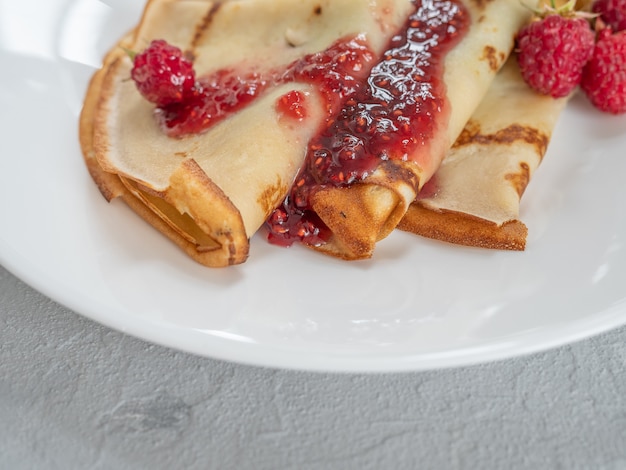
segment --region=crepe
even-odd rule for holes
[[[153,39],[163,39],[192,55],[197,76],[210,74],[223,69],[273,76],[305,57],[327,50],[339,41],[350,37],[365,44],[372,55],[372,65],[416,7],[408,0],[234,0],[219,2],[200,0],[149,0],[138,26],[109,53],[89,85],[80,122],[81,147],[90,173],[107,200],[119,198],[197,261],[208,266],[219,267],[242,263],[249,256],[249,239],[287,195],[304,162],[307,145],[329,119],[326,99],[314,82],[305,80],[275,80],[250,104],[201,133],[175,138],[165,136],[154,118],[154,107],[140,96],[129,77],[132,64],[126,50],[141,51]],[[493,0],[487,3],[466,0],[464,4],[470,15],[470,28],[456,47],[445,56],[445,103],[436,119],[436,134],[428,144],[429,152],[402,160],[384,160],[365,180],[353,185],[338,187],[324,186],[312,196],[312,208],[332,233],[327,241],[313,248],[347,260],[371,257],[375,243],[393,230],[421,186],[432,175],[510,51],[516,30],[527,20],[529,12],[515,0]],[[306,118],[296,123],[285,121],[275,104],[294,90],[306,98]]]
[[[523,80],[513,56],[498,74],[486,96],[467,124],[437,171],[398,225],[399,229],[427,237],[457,244],[495,249],[525,250],[528,229],[520,219],[520,201],[528,184],[546,152],[555,125],[569,98],[556,99],[533,92]]]
[[[322,185],[311,196],[311,209],[332,233],[325,243],[310,245],[317,250],[340,258],[352,260],[372,257],[376,243],[387,236],[397,225],[420,189],[433,175],[448,150],[479,103],[497,72],[508,57],[513,46],[515,33],[531,16],[530,11],[515,0],[495,0],[488,2],[477,2],[466,0],[461,3],[469,17],[469,28],[462,38],[443,58],[443,82],[446,93],[440,108],[433,112],[433,131],[411,153],[399,159],[383,159],[378,167],[361,181],[347,186]]]

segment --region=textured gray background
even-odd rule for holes
[[[42,296],[0,267],[0,469],[371,469],[626,469],[626,328],[552,351],[485,365],[440,371],[396,374],[324,374],[274,370],[237,365],[194,356],[147,343],[93,323]]]

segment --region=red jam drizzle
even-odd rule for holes
[[[180,137],[191,134],[201,133],[225,118],[248,105],[268,87],[269,83],[267,79],[256,73],[251,73],[243,75],[234,70],[224,70],[217,71],[212,74],[198,78],[192,96],[179,103],[171,104],[166,107],[160,107],[156,109],[156,117],[161,127],[169,137]]]
[[[156,108],[157,121],[168,136],[175,137],[201,133],[249,104],[271,86],[299,81],[315,84],[321,93],[327,105],[328,119],[339,111],[345,98],[362,85],[373,62],[373,55],[362,38],[338,41],[323,52],[308,55],[292,63],[283,70],[275,70],[265,74],[255,73],[241,74],[237,69],[223,69],[197,79],[192,95],[179,103]],[[283,115],[297,119],[304,119],[306,115],[304,95],[294,90],[280,97],[276,105],[279,112]],[[365,62],[371,63],[366,69]]]
[[[316,184],[304,175],[315,175],[310,169],[318,162],[324,149],[315,142],[325,135],[327,140],[342,137],[333,134],[332,124],[339,116],[345,107],[345,103],[358,94],[366,85],[366,79],[374,63],[374,55],[363,37],[357,37],[347,40],[339,40],[322,52],[308,55],[293,63],[281,78],[284,82],[297,81],[312,83],[321,92],[326,108],[326,118],[317,138],[309,142],[305,163],[290,193],[281,206],[272,212],[265,225],[269,228],[268,241],[287,247],[297,240],[310,244],[321,244],[332,235],[325,225],[313,211],[307,209],[309,192]]]
[[[469,14],[457,0],[414,0],[415,10],[409,17],[403,29],[392,38],[380,61],[370,68],[372,54],[361,39],[337,43],[326,51],[306,57],[291,68],[290,72],[295,80],[308,80],[320,89],[328,104],[329,115],[320,131],[309,143],[304,166],[300,171],[289,194],[281,205],[269,217],[266,225],[269,230],[268,240],[272,243],[288,247],[296,241],[311,245],[320,245],[327,242],[331,233],[310,207],[310,195],[326,185],[343,186],[363,180],[383,159],[418,160],[428,156],[430,141],[437,131],[438,120],[446,106],[446,92],[443,80],[443,62],[448,51],[461,39],[469,24]],[[369,69],[364,81],[360,78]]]

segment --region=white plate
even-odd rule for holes
[[[0,202],[0,263],[38,290],[89,318],[147,340],[202,355],[258,365],[315,370],[368,371],[420,370],[469,364],[520,355],[577,340],[626,323],[626,118],[599,115],[580,97],[575,98],[563,116],[546,159],[523,200],[522,215],[531,230],[526,253],[495,252],[447,245],[396,232],[380,244],[373,260],[346,264],[299,248],[281,249],[254,237],[250,260],[242,266],[219,270],[206,269],[194,263],[118,201],[107,206],[83,166],[77,139],[77,120],[86,83],[110,45],[138,20],[144,2],[127,0],[32,0],[24,1],[0,0]]]

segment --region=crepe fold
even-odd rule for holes
[[[527,86],[521,76],[513,55],[498,74],[485,97],[465,127],[434,176],[412,204],[398,226],[399,229],[427,237],[457,244],[504,250],[525,250],[528,229],[520,219],[520,200],[535,171],[539,166],[547,150],[555,125],[569,98],[556,99],[536,93]]]
[[[495,75],[511,52],[516,32],[529,20],[528,10],[515,0],[496,0],[489,2],[462,1],[470,17],[469,29],[461,40],[445,55],[443,80],[446,91],[446,101],[434,120],[434,131],[423,145],[415,149],[415,154],[400,160],[382,161],[378,168],[362,181],[347,187],[326,186],[312,197],[312,208],[330,229],[332,234],[328,242],[312,248],[345,259],[359,259],[372,257],[376,243],[387,236],[398,224],[422,187],[431,177],[439,166],[446,153],[485,94]]]
[[[196,73],[199,77],[223,70],[269,76],[306,56],[324,51],[343,38],[361,38],[375,57],[383,53],[391,38],[401,29],[416,5],[409,0],[148,0],[139,24],[109,52],[89,84],[80,121],[80,138],[86,165],[106,200],[121,198],[138,214],[182,248],[190,257],[207,266],[218,267],[242,263],[249,256],[249,240],[288,194],[304,162],[308,143],[329,118],[324,96],[314,82],[299,80],[273,82],[251,103],[202,132],[175,138],[165,135],[156,120],[154,106],[141,97],[130,78],[132,63],[126,50],[141,51],[154,39],[164,39],[193,57]],[[345,187],[324,187],[312,197],[313,209],[332,233],[327,242],[313,248],[344,259],[359,259],[371,256],[376,242],[392,231],[423,184],[432,176],[450,145],[454,141],[512,48],[514,35],[530,13],[515,0],[493,0],[489,2],[463,1],[470,16],[470,26],[463,38],[445,57],[446,105],[436,120],[436,132],[428,146],[428,155],[383,161],[364,181]],[[276,102],[293,91],[306,98],[306,117],[296,122],[286,119],[277,109]]]

